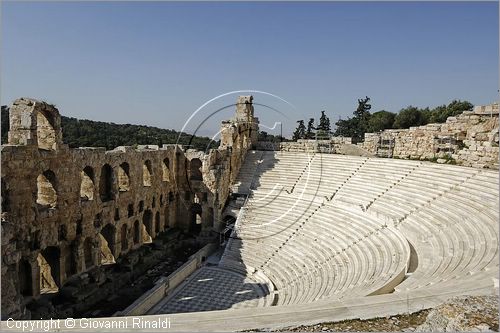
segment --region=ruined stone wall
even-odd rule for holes
[[[351,144],[352,140],[350,137],[333,137],[329,140],[314,140],[300,139],[295,142],[283,142],[279,144],[281,151],[300,152],[325,152],[334,153],[338,151],[342,145]]]
[[[449,117],[445,123],[439,124],[432,124],[401,130],[386,130],[379,133],[366,133],[364,142],[357,145],[381,157],[391,157],[417,159],[435,159],[440,163],[455,163],[461,165],[482,168],[491,168],[498,169],[499,147],[498,132],[499,128],[498,117],[498,104],[475,107],[473,111],[467,111],[455,117]]]
[[[239,117],[246,117],[246,121],[237,120],[223,123],[223,143],[219,149],[212,149],[206,153],[194,150],[185,150],[179,145],[120,147],[107,152],[104,148],[85,148],[71,149],[62,142],[60,115],[56,108],[43,102],[24,98],[16,100],[10,109],[9,143],[2,146],[1,190],[2,194],[2,318],[22,318],[25,303],[45,292],[44,287],[60,287],[72,276],[80,274],[96,266],[113,263],[114,259],[152,240],[161,232],[169,228],[177,227],[201,237],[211,237],[221,227],[220,216],[229,194],[230,184],[236,177],[246,152],[255,142],[257,128],[250,97],[239,98],[245,103],[237,108]]]

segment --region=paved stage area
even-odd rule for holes
[[[202,267],[184,282],[171,294],[157,304],[150,312],[150,314],[161,314],[204,311],[256,307],[264,305],[264,290],[260,284],[240,274],[224,269],[216,267]]]

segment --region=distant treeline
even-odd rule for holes
[[[321,111],[321,115],[319,124],[316,128],[314,118],[310,118],[306,129],[303,119],[296,122],[299,124],[293,135],[293,140],[302,139],[313,139],[316,137],[324,137],[330,134],[337,136],[352,137],[354,142],[362,141],[364,137],[364,133],[377,132],[387,129],[406,129],[413,126],[419,126],[431,123],[444,123],[448,117],[458,115],[465,111],[473,109],[473,104],[467,101],[454,100],[447,105],[441,105],[431,109],[429,107],[421,108],[410,106],[402,109],[397,113],[382,110],[372,113],[370,112],[371,106],[369,97],[358,99],[358,108],[353,112],[353,116],[346,119],[339,119],[335,124],[335,129],[332,133],[330,129],[330,119],[326,116],[325,111]]]
[[[381,131],[387,129],[406,129],[410,127],[425,125],[429,123],[444,123],[448,117],[458,115],[465,111],[473,109],[473,104],[467,101],[454,100],[447,105],[441,105],[431,109],[428,107],[424,108],[420,108],[413,106],[409,106],[400,110],[397,114],[385,110],[381,110],[370,114],[371,105],[369,104],[370,98],[358,99],[358,106],[357,110],[353,112],[353,117],[344,120],[340,119],[336,123],[335,135],[351,137],[356,141],[362,141],[364,133]]]
[[[184,133],[180,136],[181,132],[149,126],[125,124],[119,124],[88,120],[82,120],[74,118],[62,116],[61,121],[63,136],[63,142],[73,148],[80,147],[105,147],[108,151],[119,146],[130,146],[150,144],[154,145],[173,144],[178,143],[186,146],[191,144],[191,148],[202,150],[218,147],[219,142],[212,141],[207,137],[194,136]],[[1,111],[1,129],[2,133],[1,140],[2,144],[7,143],[7,133],[9,129],[9,116],[7,106],[2,106]]]

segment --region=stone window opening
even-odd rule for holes
[[[128,217],[132,217],[134,214],[134,206],[132,203],[128,205]]]
[[[144,209],[144,202],[142,199],[139,203],[139,212],[142,212]]]
[[[154,195],[152,198],[152,208],[155,208],[156,204],[156,199]]]
[[[106,265],[115,263],[115,238],[116,228],[112,224],[108,223],[100,232],[100,238],[101,244],[100,248],[101,258],[101,264]]]
[[[55,174],[51,170],[47,170],[40,174],[37,178],[37,198],[36,203],[44,207],[49,208],[54,208],[57,203],[56,180]]]
[[[140,240],[140,229],[139,222],[137,219],[134,223],[134,233],[133,238],[134,244],[139,244]]]
[[[76,235],[78,236],[82,234],[83,230],[83,225],[82,227],[83,222],[81,218],[77,220],[76,225]]]
[[[143,165],[143,185],[148,187],[151,186],[152,182],[152,168],[151,161],[147,160],[146,160]]]
[[[191,207],[191,215],[190,232],[195,235],[197,235],[200,233],[202,224],[202,208],[200,204],[194,203]]]
[[[153,225],[152,226],[153,220],[152,212],[150,210],[146,210],[143,215],[142,234],[142,242],[145,243],[150,243],[152,242],[153,230],[152,231]]]
[[[108,163],[102,166],[101,170],[99,186],[99,190],[101,201],[104,202],[114,200],[113,186],[114,178],[113,169]]]
[[[126,162],[122,162],[124,163],[121,163],[118,169],[118,183],[119,191],[122,192],[129,191],[130,185],[130,168],[128,163]]]
[[[95,179],[93,167],[87,166],[81,171],[81,179],[80,196],[81,200],[94,200],[94,183]]]
[[[32,284],[33,282],[32,275],[32,271],[31,264],[25,259],[21,259],[19,263],[18,270],[18,277],[20,293],[23,296],[32,296],[33,294]]]
[[[7,184],[4,178],[1,178],[1,210],[2,212],[6,212],[9,211],[9,207],[10,203],[9,200],[9,192],[7,186]]]
[[[59,291],[60,283],[60,252],[59,248],[52,246],[45,248],[42,252],[38,254],[37,261],[39,266],[40,276],[40,294],[55,293]]]
[[[118,221],[120,218],[119,208],[115,208],[114,219],[116,221]]]
[[[127,229],[127,225],[125,224],[123,224],[121,228],[121,250],[122,252],[127,250],[128,248],[128,240]]]
[[[84,242],[84,246],[83,251],[84,249],[84,255],[85,269],[87,270],[94,266],[93,253],[93,242],[91,238],[87,237]]]
[[[78,247],[75,240],[69,245],[69,250],[67,254],[65,259],[65,263],[66,277],[68,278],[77,273],[77,262],[76,258],[78,257]]]
[[[37,113],[37,120],[36,118],[37,126],[36,128],[37,132],[37,140],[38,148],[46,150],[56,150],[56,139],[55,120],[55,116],[51,113],[47,111],[42,110]]]
[[[196,158],[195,158],[190,161],[190,179],[193,180],[202,181],[203,179],[201,168],[202,167],[202,163],[200,159]]]
[[[164,204],[164,198],[162,193],[160,196],[160,206],[161,208]]]
[[[163,160],[162,169],[163,173],[162,176],[162,180],[165,182],[169,182],[170,180],[170,163],[168,158],[166,158]]]
[[[157,236],[161,230],[160,221],[160,213],[158,212],[156,212],[155,217],[155,232]]]

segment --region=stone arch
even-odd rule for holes
[[[166,182],[170,181],[170,162],[168,158],[166,158],[163,160],[162,167],[162,180]]]
[[[39,254],[37,259],[40,270],[40,293],[51,293],[58,292],[59,288],[61,284],[60,275],[60,249],[54,246],[50,246],[46,248]]]
[[[143,165],[143,185],[146,186],[151,186],[152,182],[152,165],[150,160],[146,160]]]
[[[57,135],[56,130],[56,115],[46,110],[41,110],[36,113],[36,118],[37,142],[38,148],[46,150],[56,150],[56,139]]]
[[[47,170],[40,174],[37,178],[37,198],[36,203],[42,206],[52,208],[56,207],[57,201],[57,190],[56,192],[57,186],[56,177],[53,171]]]
[[[153,232],[153,215],[150,209],[144,211],[143,218],[142,229],[142,239],[143,243],[150,243],[152,242]]]
[[[126,162],[122,162],[124,163],[121,163],[118,169],[118,187],[120,192],[128,191],[130,187],[130,168],[128,163]]]
[[[202,224],[202,208],[200,204],[194,203],[191,207],[190,213],[191,217],[190,222],[190,232],[195,235],[197,235],[200,233]]]
[[[33,281],[32,276],[32,268],[30,263],[25,259],[21,259],[18,266],[18,277],[20,294],[23,296],[32,296],[33,294],[33,290],[32,285]]]
[[[93,242],[91,238],[92,237],[87,237],[84,242],[83,247],[84,257],[85,269],[87,270],[94,266],[93,253]]]
[[[100,179],[99,186],[99,190],[101,201],[104,202],[109,201],[114,199],[113,186],[114,179],[114,175],[112,167],[108,164],[104,164],[101,169]]]
[[[121,240],[121,250],[122,252],[128,250],[128,234],[127,225],[125,224],[123,224],[121,228],[121,237],[120,242]]]
[[[156,212],[155,217],[155,234],[158,235],[161,230],[160,221],[160,212]]]
[[[80,198],[83,200],[93,200],[94,198],[94,189],[95,177],[93,168],[89,166],[86,166],[81,172]]]
[[[134,244],[139,244],[140,240],[140,227],[139,222],[137,219],[134,223],[133,232],[133,238]]]
[[[193,180],[199,180],[199,181],[203,180],[202,171],[201,172],[202,164],[202,163],[200,159],[199,158],[195,158],[190,161],[190,179]]]

